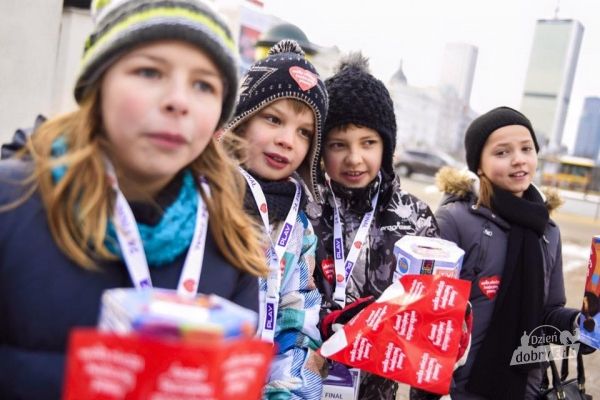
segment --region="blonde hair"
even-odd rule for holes
[[[493,187],[492,183],[485,175],[481,174],[479,177],[479,194],[477,202],[478,207],[482,205],[488,208],[488,209],[492,209],[491,204],[491,198],[493,194]]]
[[[33,159],[34,168],[31,175],[24,182],[32,186],[24,196],[29,197],[37,188],[45,208],[51,233],[59,248],[74,262],[86,269],[95,269],[95,259],[113,260],[117,258],[105,247],[106,227],[114,206],[114,194],[106,176],[102,150],[107,144],[102,131],[99,82],[81,100],[79,109],[69,114],[49,120],[40,126],[30,138],[20,156]],[[211,192],[210,199],[202,192],[210,217],[210,230],[221,253],[227,261],[241,270],[261,277],[267,273],[261,232],[256,223],[244,212],[242,207],[245,185],[233,161],[226,156],[213,139],[197,159],[189,165],[195,176],[203,175],[208,181]],[[52,145],[60,136],[66,141],[67,153],[58,157],[52,154]],[[62,165],[69,166],[59,182],[53,182],[51,170]]]

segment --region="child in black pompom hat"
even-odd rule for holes
[[[325,82],[329,95],[329,110],[325,124],[321,164],[324,168],[320,175],[324,200],[320,214],[309,209],[309,215],[319,239],[315,277],[323,298],[321,314],[321,333],[326,339],[336,327],[345,323],[376,298],[392,283],[396,262],[393,252],[394,243],[405,235],[438,236],[438,227],[430,208],[421,200],[401,189],[399,180],[394,173],[392,161],[396,142],[396,121],[392,100],[384,84],[369,73],[367,60],[359,54],[354,54],[342,61],[337,73]],[[372,374],[361,373],[359,399],[395,400],[398,383]],[[341,235],[337,238],[334,232],[336,212],[341,222]],[[373,217],[364,235],[359,230],[361,223]],[[347,262],[353,265],[347,276],[344,266]],[[358,253],[349,251],[357,244],[359,249]]]

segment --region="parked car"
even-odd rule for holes
[[[440,151],[431,151],[419,149],[407,149],[399,153],[395,163],[395,168],[398,174],[402,176],[408,177],[414,173],[426,174],[431,176],[435,175],[440,168],[444,166],[450,166],[458,168],[461,168],[461,164],[449,155]]]

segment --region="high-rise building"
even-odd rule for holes
[[[531,119],[541,145],[547,152],[557,152],[561,147],[562,137],[575,73],[584,29],[582,24],[575,20],[552,19],[537,21],[524,88],[520,110]]]
[[[600,161],[600,97],[587,97],[585,100],[584,105],[580,119],[576,139],[575,146],[573,154],[576,156],[589,158]]]
[[[468,105],[470,101],[470,97],[473,84],[478,52],[478,47],[464,43],[446,43],[441,66],[440,78],[438,87],[443,91],[452,91],[456,97]]]

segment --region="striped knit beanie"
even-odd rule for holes
[[[160,40],[182,40],[198,47],[208,54],[223,75],[225,91],[219,127],[228,120],[233,110],[238,85],[237,70],[237,49],[231,33],[223,19],[206,0],[92,0],[91,13],[95,28],[86,41],[80,70],[75,89],[75,99],[80,103],[87,91],[118,58],[139,45]]]
[[[327,114],[328,104],[328,97],[324,82],[320,77],[316,69],[305,57],[304,51],[296,41],[288,39],[283,39],[270,49],[267,57],[254,63],[243,78],[240,91],[240,95],[233,120],[227,126],[226,131],[233,131],[258,112],[279,99],[295,99],[304,103],[312,110],[315,120],[315,132],[308,155],[301,166],[302,171],[308,180],[307,184],[313,193],[318,193],[317,184],[317,171],[320,155],[322,129]]]

